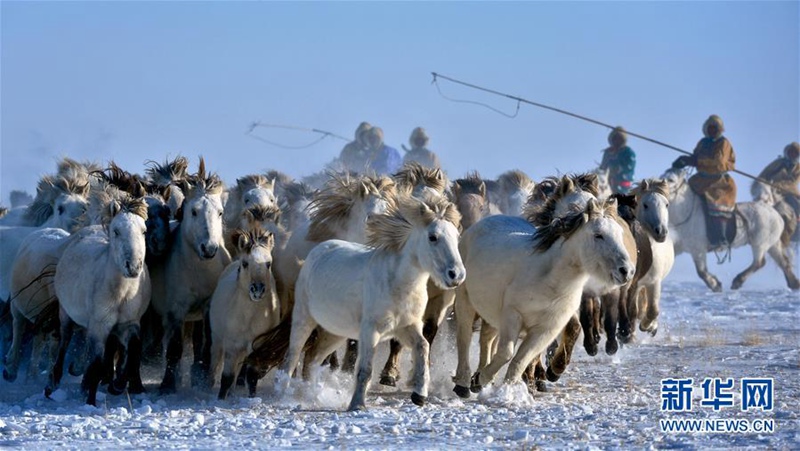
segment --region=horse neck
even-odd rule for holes
[[[702,209],[702,200],[689,187],[685,181],[683,185],[670,202],[669,213],[669,222],[672,226],[681,228],[689,225],[696,227],[696,222],[698,217],[704,224],[705,218]],[[701,232],[705,233],[704,228]]]
[[[549,268],[548,277],[551,281],[547,285],[557,287],[558,291],[565,294],[576,290],[581,290],[590,277],[586,263],[593,260],[590,258],[586,258],[583,254],[584,244],[580,241],[576,235],[564,241],[560,240],[553,244],[548,250],[544,252],[544,257]],[[532,254],[535,259],[536,254]]]
[[[380,270],[380,273],[386,272],[391,275],[390,280],[391,287],[390,292],[394,292],[394,287],[400,287],[411,291],[426,290],[427,282],[430,277],[430,273],[427,269],[423,268],[417,246],[413,241],[413,235],[399,252],[394,252],[383,250],[376,251],[373,262],[386,267]]]

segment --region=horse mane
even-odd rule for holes
[[[197,173],[189,176],[181,182],[181,189],[185,194],[187,199],[190,198],[200,197],[206,195],[217,195],[222,194],[224,187],[222,182],[216,173],[206,174],[204,157],[200,157],[200,163]]]
[[[617,201],[618,209],[617,207],[618,215],[630,225],[636,218],[636,210],[638,203],[637,196],[634,194],[627,194],[615,193],[608,197]]]
[[[502,190],[506,192],[512,191],[517,188],[525,188],[533,183],[532,179],[526,174],[520,170],[510,170],[500,175],[497,180]]]
[[[148,208],[147,204],[142,197],[135,197],[113,185],[107,185],[92,190],[89,200],[89,206],[86,213],[92,223],[97,223],[107,228],[115,216],[123,212],[127,212],[138,216],[145,220],[148,218],[147,214]]]
[[[303,199],[311,199],[315,191],[308,184],[301,182],[291,182],[283,186],[283,195],[284,199],[288,205],[292,205]]]
[[[82,183],[73,179],[67,179],[61,176],[43,176],[39,181],[37,185],[37,193],[35,198],[31,204],[27,207],[25,214],[25,218],[33,222],[35,226],[41,226],[54,212],[53,207],[57,198],[62,195],[75,195],[83,197],[88,197],[90,186],[87,175],[86,182]]]
[[[560,179],[555,177],[549,177],[537,185],[537,189],[544,189],[543,184],[547,187],[554,186],[552,193],[547,197],[545,202],[540,204],[534,204],[529,201],[524,208],[523,215],[528,222],[537,227],[541,227],[549,224],[556,219],[555,214],[556,208],[559,202],[568,194],[575,191],[587,191],[597,196],[596,183],[594,192],[583,188],[583,186],[587,186],[591,188],[591,178],[585,178],[586,174],[580,175],[567,175],[563,175]],[[531,197],[539,195],[544,192],[535,190]]]
[[[274,190],[274,179],[268,179],[267,176],[259,174],[251,174],[237,179],[237,183],[233,190],[239,195],[248,191],[259,188],[270,190]]]
[[[256,223],[273,222],[279,224],[282,212],[278,206],[272,205],[267,206],[257,205],[244,210],[242,214],[249,223]]]
[[[638,197],[647,193],[652,192],[662,195],[667,198],[669,198],[669,187],[666,181],[661,179],[653,179],[651,178],[642,180],[631,192]]]
[[[135,197],[143,197],[147,192],[144,181],[138,176],[122,169],[115,162],[111,161],[105,170],[95,171],[91,174],[98,176],[105,183],[115,186],[121,190],[130,194]]]
[[[276,170],[267,170],[264,175],[268,180],[272,180],[275,186],[286,186],[294,182],[293,178],[287,174],[283,172]]]
[[[463,194],[476,194],[481,195],[481,186],[484,186],[484,198],[487,186],[485,182],[477,171],[473,171],[468,173],[465,178],[455,180],[453,183],[454,187],[458,184],[458,191]],[[455,193],[456,189],[453,190]]]
[[[594,173],[584,173],[580,174],[571,174],[569,175],[574,181],[581,190],[589,193],[596,197],[599,195],[598,175]]]
[[[461,216],[455,205],[444,198],[432,198],[421,200],[405,195],[400,195],[395,204],[391,205],[385,214],[372,216],[367,223],[367,244],[378,249],[394,252],[399,252],[407,241],[415,225],[426,226],[438,219],[449,221],[460,231],[461,227],[460,222]]]
[[[617,217],[617,204],[615,199],[609,199],[602,201],[594,199],[590,199],[584,210],[569,213],[564,218],[557,218],[547,224],[538,227],[534,237],[534,252],[544,252],[551,248],[554,243],[561,238],[568,239],[586,223],[595,218],[602,216],[606,216]]]
[[[369,176],[363,175],[355,177],[348,175],[340,176],[331,174],[330,178],[323,189],[316,194],[309,205],[311,212],[311,221],[306,239],[313,242],[320,242],[333,238],[335,225],[346,221],[356,200],[362,200],[371,195],[377,195],[392,205],[396,196],[396,187],[394,182],[391,178],[384,176]]]
[[[429,168],[414,161],[411,161],[404,164],[400,171],[396,173],[393,177],[399,189],[406,193],[410,193],[413,188],[419,184],[435,189],[439,194],[444,192],[448,183],[446,177],[440,168]]]
[[[274,236],[272,232],[259,228],[254,228],[256,229],[246,230],[238,229],[233,232],[232,237],[234,242],[244,254],[248,254],[252,253],[253,249],[257,247],[264,247],[271,251],[274,246]]]
[[[64,178],[80,185],[91,183],[91,177],[95,175],[95,173],[103,169],[96,163],[88,161],[80,162],[77,161],[68,157],[65,157],[57,163],[57,176]]]
[[[185,180],[188,176],[187,172],[189,163],[187,158],[178,155],[173,161],[165,161],[162,165],[152,160],[146,161],[147,168],[145,173],[155,185],[162,188],[170,185],[179,183],[180,181]]]

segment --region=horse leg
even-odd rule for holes
[[[321,328],[317,328],[318,333],[314,349],[312,354],[311,350],[307,351],[307,363],[304,363],[303,372],[303,376],[304,380],[309,380],[311,376],[311,369],[321,366],[322,362],[346,340],[345,338],[331,333]]]
[[[120,331],[118,327],[114,327],[105,342],[103,357],[103,372],[99,383],[108,385],[107,390],[109,394],[116,395],[123,393],[127,385],[127,379],[123,370],[127,356],[123,346],[123,342],[120,336]],[[120,361],[116,368],[119,378],[116,382],[123,385],[115,386],[115,364],[118,354],[122,355]]]
[[[603,320],[603,324],[606,335],[606,343],[605,350],[608,355],[614,355],[617,351],[619,346],[617,340],[616,334],[618,321],[619,299],[627,297],[627,291],[626,287],[621,287],[613,290],[611,293],[601,296],[601,301],[603,305],[604,316]]]
[[[429,357],[430,345],[427,339],[424,335],[420,324],[414,324],[405,328],[397,337],[404,340],[411,347],[414,369],[414,388],[411,396],[411,400],[416,406],[423,406],[427,402],[430,379],[429,368]]]
[[[164,339],[166,343],[166,366],[165,373],[159,388],[160,394],[171,394],[177,391],[178,380],[180,375],[180,362],[183,352],[183,322],[170,314],[168,317],[168,321],[164,326]]]
[[[127,350],[127,355],[125,370],[128,380],[128,392],[134,394],[139,394],[145,392],[141,377],[142,348],[141,331],[140,325],[136,324],[129,327],[126,350]]]
[[[645,287],[645,295],[647,299],[647,304],[644,316],[639,326],[641,331],[650,333],[652,337],[655,336],[657,332],[658,326],[659,307],[661,291],[661,281],[659,280]]]
[[[246,383],[248,387],[248,397],[253,398],[256,396],[256,392],[258,380],[262,378],[263,376],[259,370],[253,366],[245,364],[244,367],[246,367]]]
[[[597,341],[594,338],[597,333],[599,339],[599,332],[593,329],[594,324],[593,319],[594,315],[594,311],[597,307],[594,298],[584,293],[582,296],[580,307],[580,317],[579,315],[580,324],[583,330],[584,337],[583,344],[586,351],[590,356],[595,356],[598,351]]]
[[[779,243],[768,249],[769,255],[773,258],[782,270],[786,279],[788,287],[793,290],[797,290],[800,289],[800,281],[794,273],[792,267],[791,259],[787,255],[785,251]]]
[[[536,356],[542,353],[550,342],[554,339],[553,334],[543,333],[544,331],[530,329],[514,355],[506,361],[510,360],[505,378],[504,383],[509,384],[516,383],[520,378],[523,370],[532,360]],[[492,364],[497,363],[502,357],[504,360],[509,350],[513,353],[513,342],[511,348],[507,343],[503,346],[503,339],[510,337],[501,332],[501,343],[498,350],[498,354]],[[519,335],[520,331],[519,328],[514,336],[514,341]],[[522,321],[519,317],[519,326],[521,329]],[[574,323],[577,325],[577,318]]]
[[[202,320],[196,323],[193,336],[194,360],[191,370],[191,386],[194,388],[209,388],[206,376],[209,370],[211,355],[211,334],[209,313],[205,312]]]
[[[74,335],[74,339],[72,343],[72,347],[69,353],[72,360],[68,368],[69,374],[73,376],[80,376],[85,373],[86,367],[89,362],[91,351],[88,345],[86,334],[86,330],[83,328],[79,328]]]
[[[756,250],[755,245],[753,248],[753,261],[745,270],[737,275],[732,282],[731,289],[736,290],[742,287],[747,278],[765,265],[766,261],[765,256],[765,252],[762,250]]]
[[[497,343],[498,330],[484,321],[481,321],[481,325],[479,343],[480,347],[479,352],[479,360],[478,369],[482,368],[488,365],[496,351]]]
[[[470,388],[473,392],[478,392],[486,385],[491,382],[501,367],[511,361],[514,356],[515,346],[522,329],[522,317],[515,311],[505,310],[502,315],[502,324],[498,341],[498,348],[490,363],[485,367],[478,370],[472,378],[472,384]],[[522,371],[535,354],[531,354],[520,369],[515,367],[521,365],[521,361],[517,361],[514,367],[510,366],[507,375],[507,380],[509,380],[509,375],[516,374],[514,378],[510,380],[516,381],[520,379]],[[541,351],[548,345],[545,342],[541,347]]]
[[[402,344],[394,338],[390,342],[390,352],[380,376],[380,384],[394,387],[399,379],[399,359],[402,348]]]
[[[58,353],[50,373],[48,383],[45,388],[45,396],[49,398],[52,393],[59,387],[63,372],[64,361],[73,333],[73,322],[62,308],[59,312],[60,325],[59,329]]]
[[[634,337],[635,325],[639,315],[638,308],[639,292],[642,287],[637,286],[633,289],[629,289],[624,297],[620,295],[619,306],[619,317],[618,336],[621,342],[626,344],[632,342]]]
[[[13,329],[11,346],[5,358],[5,366],[3,370],[3,378],[9,382],[13,382],[17,379],[20,358],[22,353],[23,339],[25,332],[27,320],[22,313],[20,313],[12,301],[10,308],[13,319]]]
[[[97,405],[96,399],[97,391],[99,385],[105,369],[103,359],[105,352],[105,344],[107,340],[101,338],[101,333],[89,333],[89,343],[90,347],[93,351],[93,356],[89,365],[84,375],[80,386],[87,396],[87,404],[95,406]]]
[[[317,324],[311,316],[305,303],[295,303],[295,307],[292,314],[289,342],[287,353],[283,361],[280,366],[280,371],[285,372],[287,376],[283,384],[276,383],[282,391],[288,387],[289,379],[295,371],[300,359],[300,355],[307,341],[317,326]]]
[[[575,343],[581,331],[581,326],[577,314],[573,314],[570,318],[562,331],[558,348],[547,369],[546,375],[548,380],[552,382],[557,381],[566,369],[570,362]]]
[[[348,373],[352,373],[355,369],[356,364],[356,360],[358,356],[358,341],[350,339],[351,340],[347,340],[347,346],[342,365],[342,371]]]
[[[526,384],[529,392],[533,395],[535,391],[542,392],[547,392],[547,387],[545,382],[546,378],[546,372],[543,364],[542,363],[542,355],[540,354],[526,367],[521,377]]]
[[[220,386],[220,390],[218,394],[218,399],[223,400],[227,397],[234,383],[237,373],[241,371],[246,353],[244,350],[226,350],[224,353],[224,363]]]
[[[473,325],[476,312],[474,308],[469,301],[467,292],[463,284],[458,289],[458,294],[455,304],[455,311],[457,327],[457,347],[458,361],[455,382],[454,391],[460,398],[469,398],[470,394],[470,389],[469,391],[471,371],[469,359],[469,351],[473,330]]]
[[[713,292],[722,292],[722,286],[719,280],[713,275],[709,273],[707,268],[706,253],[702,252],[703,253],[692,253],[691,255],[695,265],[698,276],[700,277]]]
[[[366,409],[365,400],[367,387],[372,374],[372,362],[375,348],[380,338],[380,333],[374,327],[362,323],[358,349],[358,369],[356,375],[356,387],[348,409],[349,411],[362,410]]]

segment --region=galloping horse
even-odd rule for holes
[[[414,389],[411,398],[416,405],[424,405],[428,394],[429,375],[428,364],[429,345],[422,333],[422,318],[427,300],[427,283],[429,278],[443,288],[455,288],[465,279],[465,271],[457,249],[459,214],[452,204],[441,198],[423,201],[401,196],[396,207],[390,207],[386,214],[375,215],[368,220],[369,246],[337,240],[330,240],[317,245],[308,256],[298,278],[288,354],[280,369],[291,375],[298,364],[302,347],[317,325],[322,326],[317,341],[316,354],[311,358],[310,366],[316,365],[347,338],[358,338],[358,366],[356,387],[348,409],[364,409],[367,384],[372,374],[372,363],[375,346],[381,341],[393,336],[414,350]],[[304,365],[304,376],[308,376],[309,365]]]
[[[800,282],[793,271],[791,259],[781,241],[784,224],[780,214],[768,203],[761,201],[737,203],[735,211],[736,225],[736,235],[730,247],[735,248],[747,245],[751,245],[753,258],[751,265],[733,279],[731,289],[739,289],[749,276],[765,265],[765,254],[769,254],[783,271],[788,287],[794,290],[800,289]],[[712,250],[707,237],[703,199],[691,190],[688,183],[686,170],[670,169],[661,177],[669,184],[670,196],[669,219],[671,228],[674,232],[673,239],[676,255],[686,252],[690,254],[700,277],[713,292],[722,292],[722,285],[716,277],[708,272],[706,257],[707,253]]]

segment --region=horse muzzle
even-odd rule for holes
[[[260,301],[263,298],[266,291],[266,285],[263,283],[252,283],[250,285],[249,294],[251,301],[256,302]]]
[[[633,278],[635,271],[635,267],[629,263],[621,265],[614,270],[611,275],[615,283],[619,285],[623,285],[629,282]]]
[[[455,267],[448,269],[445,273],[443,278],[444,284],[447,288],[455,288],[461,284],[465,279],[466,275],[466,271],[463,267]]]
[[[655,228],[654,233],[654,238],[656,242],[660,243],[664,243],[668,236],[668,227],[667,227],[660,226]]]
[[[215,245],[211,245],[201,244],[200,247],[200,251],[199,255],[202,259],[207,260],[213,259],[215,257],[218,250],[219,246]]]
[[[126,261],[124,266],[125,266],[124,276],[128,278],[137,278],[141,274],[143,267],[143,262],[134,263],[130,261]]]

